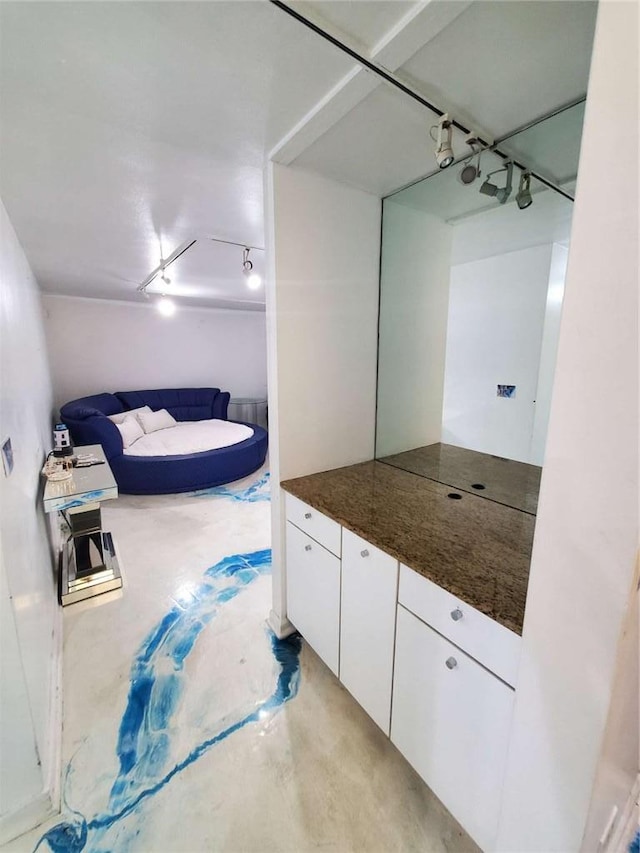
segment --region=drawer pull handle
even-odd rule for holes
[[[450,614],[453,621],[458,621],[463,618],[463,613],[459,608],[455,608]]]
[[[366,549],[365,549],[360,552],[361,557],[368,557],[369,555],[369,551]]]
[[[457,665],[457,661],[454,657],[450,657],[446,660],[445,664],[449,670],[453,670]]]
[[[312,515],[310,512],[308,512],[304,514],[304,518],[308,520],[311,519]]]
[[[312,550],[312,546],[310,544],[306,544],[308,545],[305,545],[305,551],[307,551],[307,552]]]

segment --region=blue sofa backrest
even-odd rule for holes
[[[138,408],[146,405],[155,411],[165,408],[178,421],[192,421],[215,418],[222,419],[227,419],[227,410],[230,396],[229,392],[222,392],[217,388],[187,388],[185,389],[163,389],[136,391],[116,392],[116,396],[123,405],[125,410]]]
[[[85,412],[83,415],[83,410],[96,410],[104,415],[110,415],[121,413],[125,408],[120,401],[114,394],[104,393],[80,398],[66,403],[61,409],[61,419],[66,422],[64,418],[79,420],[83,419],[89,415]]]
[[[75,445],[88,445],[101,444],[108,460],[123,452],[122,438],[115,424],[106,416],[122,412],[125,408],[115,395],[105,393],[72,400],[61,407],[61,419],[68,427]]]

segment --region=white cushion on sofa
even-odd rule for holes
[[[150,407],[146,405],[142,407],[108,416],[111,421],[117,425],[122,424],[124,420],[130,416],[136,417],[138,413],[145,412],[151,412]]]
[[[150,411],[146,412],[142,411],[137,413],[137,418],[143,430],[147,434],[176,426],[177,422],[169,412],[165,409],[161,409],[157,411]]]
[[[138,440],[144,436],[144,432],[136,417],[127,417],[120,423],[115,424],[121,435],[123,443],[123,449],[125,450],[130,447]]]
[[[254,430],[246,425],[217,419],[189,422],[178,422],[176,426],[170,429],[164,429],[145,436],[137,441],[133,447],[123,450],[126,456],[167,456],[191,454],[230,446],[246,440],[254,434]]]

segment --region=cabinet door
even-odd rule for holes
[[[391,739],[428,785],[484,851],[492,850],[496,835],[514,693],[510,688],[449,642],[399,605],[397,624]]]
[[[395,559],[369,544],[363,539],[345,529],[342,544],[342,584],[340,652],[340,679],[352,695],[385,733],[389,735],[391,700],[398,566]]]
[[[339,559],[288,521],[286,539],[287,573],[287,598],[288,618],[315,651],[337,676],[339,668],[340,563]]]

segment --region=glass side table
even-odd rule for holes
[[[267,428],[267,398],[257,398],[239,397],[230,399],[228,407],[228,416],[229,420],[251,423]]]
[[[74,447],[74,454],[90,455],[102,463],[84,467],[74,467],[71,478],[60,482],[46,481],[43,498],[45,512],[62,514],[70,530],[70,536],[62,545],[59,567],[59,601],[64,606],[121,588],[122,578],[111,532],[102,530],[100,501],[118,498],[117,484],[100,445]]]

